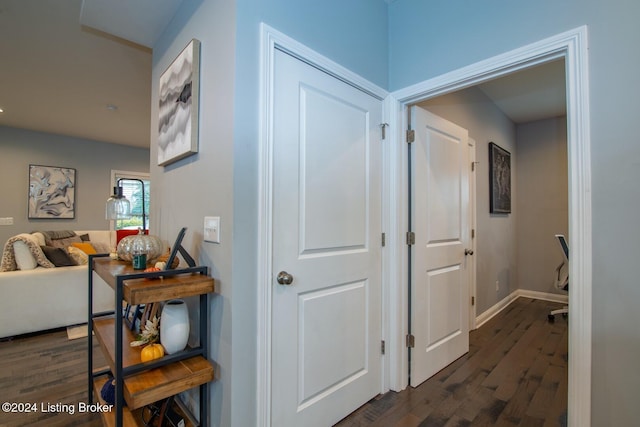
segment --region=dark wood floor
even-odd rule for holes
[[[0,409],[0,427],[38,426],[47,427],[103,427],[102,416],[89,410],[81,411],[82,405],[88,406],[87,349],[87,338],[69,340],[65,329],[43,333],[0,340],[0,404],[6,402],[28,404],[29,412],[6,412]],[[106,362],[97,340],[94,339],[94,369],[106,369]],[[139,425],[144,425],[141,419],[137,417]],[[142,416],[138,410],[134,417]],[[188,420],[186,426],[194,426]]]
[[[377,397],[337,424],[338,427],[375,426],[393,427],[480,426],[566,426],[567,392],[568,333],[566,319],[559,315],[554,323],[547,322],[548,311],[561,305],[543,301],[519,298],[502,312],[484,325],[470,334],[470,352],[416,388],[408,388],[399,393],[391,392]]]
[[[49,333],[22,337],[0,341],[0,403],[6,402],[36,404],[30,413],[13,413],[0,410],[0,427],[32,426],[52,427],[83,426],[102,426],[100,415],[92,413],[79,413],[79,402],[88,403],[87,384],[87,338],[68,340],[66,330],[60,330]],[[96,363],[100,366],[104,363],[104,359],[99,359],[100,355],[99,347],[96,347]],[[61,412],[56,412],[56,404],[60,404]],[[76,411],[70,415],[70,406]],[[54,405],[51,409],[49,404]]]
[[[409,388],[399,393],[391,392],[372,400],[337,425],[341,427],[370,426],[398,427],[415,426],[557,426],[566,424],[567,388],[567,321],[560,316],[553,325],[547,322],[547,312],[559,304],[520,298],[481,328],[470,333],[470,352],[417,388]],[[37,411],[30,413],[7,413],[0,410],[0,427],[32,426],[102,426],[99,415],[77,412],[79,403],[87,401],[87,384],[86,339],[68,340],[65,330],[0,341],[0,402],[29,403],[37,405]],[[66,404],[74,407],[76,411],[73,415],[67,413],[43,412],[41,404]],[[96,359],[97,365],[104,362]]]

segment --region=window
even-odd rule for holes
[[[132,214],[129,219],[118,220],[112,221],[112,227],[114,230],[125,229],[137,229],[143,227],[142,212],[142,191],[143,187],[139,180],[142,180],[144,184],[144,204],[146,228],[149,229],[150,199],[150,175],[147,173],[122,171],[112,170],[111,175],[112,188],[117,185],[118,180],[123,179],[120,183],[123,189],[123,195],[129,200]]]

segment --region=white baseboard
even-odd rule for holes
[[[490,308],[476,317],[476,328],[478,328],[491,319],[507,307],[518,298],[523,297],[567,304],[568,304],[568,296],[566,295],[548,293],[528,290],[518,289],[510,294]]]

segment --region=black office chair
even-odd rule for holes
[[[569,250],[567,242],[564,235],[555,235],[556,238],[561,247],[563,256],[563,261],[556,269],[555,287],[558,289],[563,290],[568,292],[569,284],[569,270],[568,266],[569,260]],[[565,307],[551,311],[547,318],[552,323],[555,319],[555,315],[561,314],[566,317],[570,308],[566,305]]]

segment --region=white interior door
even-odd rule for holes
[[[279,427],[330,426],[379,393],[381,385],[381,145],[379,128],[382,109],[381,101],[281,51],[276,51],[274,76],[273,157],[273,285],[272,318],[271,425]]]
[[[469,340],[469,299],[467,263],[466,259],[470,256],[469,201],[469,178],[470,164],[468,152],[468,131],[418,107],[411,107],[411,122],[416,135],[412,148],[412,228],[415,234],[415,244],[412,248],[411,271],[411,332],[414,337],[414,346],[411,350],[410,375],[410,384],[415,387],[467,352]]]

